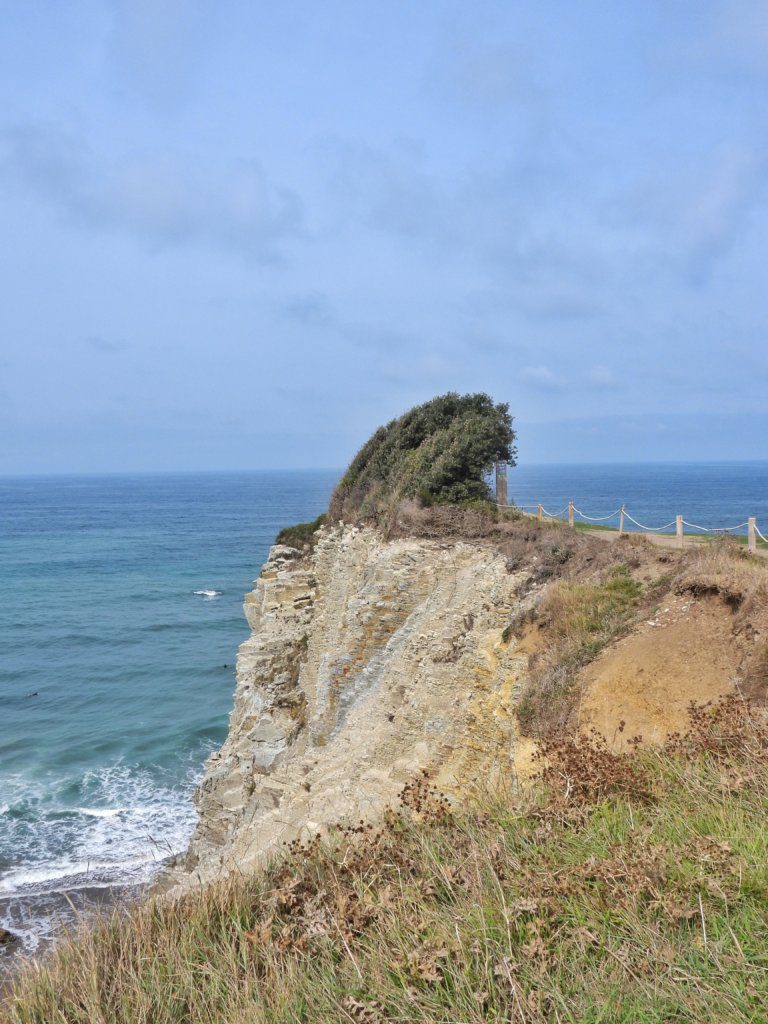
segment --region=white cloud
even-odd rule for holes
[[[637,250],[658,263],[677,263],[695,280],[705,278],[718,260],[732,248],[738,239],[752,210],[765,196],[768,159],[759,147],[729,143],[702,157],[671,163],[667,161],[654,168],[654,175],[631,189],[625,209],[627,226],[634,228]]]
[[[541,390],[552,391],[562,390],[565,382],[545,365],[524,367],[520,372],[521,379],[526,383]]]
[[[257,160],[240,160],[207,176],[196,169],[193,162],[156,154],[146,158],[99,159],[84,141],[64,132],[28,125],[6,129],[0,136],[0,170],[20,188],[45,200],[76,222],[88,227],[121,231],[158,248],[191,245],[228,250],[259,262],[271,262],[279,259],[281,242],[302,232],[303,208],[295,192],[272,183]]]
[[[588,383],[594,388],[604,390],[612,390],[619,387],[619,382],[612,370],[604,365],[595,365],[588,371],[587,378]]]
[[[100,335],[89,335],[84,340],[84,344],[94,351],[107,354],[118,353],[126,350],[128,346],[125,340],[108,338]]]
[[[768,71],[768,6],[764,0],[714,0],[703,17],[691,20],[692,33],[688,40],[676,39],[674,49],[670,46],[663,54],[673,69],[679,70],[681,59],[695,69],[713,70],[728,74],[764,76]]]
[[[283,316],[308,327],[324,327],[334,324],[336,320],[336,314],[330,299],[327,295],[316,292],[308,292],[293,295],[280,304],[279,308]]]
[[[112,22],[105,54],[116,71],[118,80],[153,110],[177,106],[193,94],[207,63],[207,59],[220,31],[224,19],[219,5],[206,3],[202,0],[112,0]]]

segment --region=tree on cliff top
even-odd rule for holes
[[[466,395],[450,392],[414,408],[377,430],[356,455],[334,492],[330,503],[329,516],[332,520],[376,517],[393,509],[404,498],[417,498],[426,504],[458,503],[469,500],[488,499],[489,493],[485,478],[495,461],[505,460],[514,464],[516,452],[514,445],[515,433],[507,404],[495,404],[488,395],[481,393]]]

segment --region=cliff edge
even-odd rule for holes
[[[512,613],[534,600],[516,596],[531,571],[510,572],[504,554],[479,544],[408,538],[386,540],[373,528],[341,525],[321,530],[311,554],[276,544],[244,605],[251,632],[238,653],[234,708],[225,745],[209,759],[196,799],[200,820],[185,860],[173,871],[172,882],[200,884],[234,868],[249,869],[278,846],[336,823],[351,824],[377,815],[420,770],[429,770],[445,793],[467,793],[478,782],[508,771],[514,759],[516,727],[512,709],[528,658],[502,637]]]
[[[275,545],[243,607],[252,633],[239,649],[234,704],[227,741],[209,760],[196,799],[200,819],[186,856],[169,871],[164,884],[183,889],[255,867],[280,846],[340,826],[376,819],[423,770],[447,795],[462,798],[529,774],[535,739],[596,727],[618,749],[639,734],[653,743],[686,726],[689,704],[718,699],[734,691],[763,695],[768,684],[764,569],[728,548],[673,555],[632,538],[608,545],[557,526],[543,527],[524,519],[494,522],[477,516],[491,535],[463,537],[451,528],[453,512],[444,508],[408,524],[406,535],[387,538],[375,527],[339,524],[318,529],[311,549]],[[470,514],[457,512],[465,534]]]

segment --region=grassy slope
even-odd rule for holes
[[[760,1021],[768,1019],[768,843],[765,826],[768,789],[768,732],[735,701],[723,707],[716,722],[699,714],[693,738],[672,751],[637,751],[629,759],[566,741],[550,750],[546,775],[525,798],[489,797],[487,804],[449,813],[423,783],[412,786],[380,832],[338,836],[328,847],[291,851],[264,873],[206,890],[175,905],[149,905],[62,950],[49,967],[23,977],[6,1017],[15,1024],[81,1022],[242,1024],[246,1022],[453,1021],[587,1022]]]
[[[572,719],[576,709],[580,692],[578,678],[580,670],[591,661],[609,644],[628,630],[637,615],[644,589],[631,575],[626,565],[619,563],[609,567],[604,579],[587,584],[575,582],[553,582],[536,612],[547,623],[548,643],[546,653],[529,664],[529,676],[518,701],[516,712],[523,733],[539,738],[556,735],[575,726]],[[645,588],[645,600],[647,604],[649,588]]]
[[[740,634],[756,638],[751,652],[743,658],[738,683],[763,699],[768,691],[768,647],[763,639],[768,633],[768,561],[748,555],[742,546],[721,540],[677,552],[661,551],[644,541],[628,536],[609,546],[616,561],[590,573],[588,564],[577,567],[576,573],[552,579],[531,616],[512,620],[503,637],[522,636],[534,618],[541,648],[529,658],[528,676],[515,709],[524,735],[547,739],[576,728],[578,706],[582,692],[581,671],[608,646],[656,614],[665,597],[677,594],[718,596],[733,615],[734,644]],[[565,527],[546,525],[540,527],[543,538],[549,531],[550,536],[574,534]],[[569,554],[564,567],[566,573],[572,559]]]

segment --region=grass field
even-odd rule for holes
[[[694,715],[692,735],[663,751],[637,750],[625,756],[569,739],[548,748],[542,775],[529,792],[490,795],[482,804],[452,809],[421,780],[406,789],[400,806],[377,832],[363,827],[334,835],[326,844],[288,850],[265,871],[193,893],[178,903],[151,903],[112,919],[63,947],[49,964],[23,976],[0,1018],[16,1024],[248,1024],[252,1022],[497,1022],[631,1024],[768,1021],[768,733],[762,721],[735,699]]]

